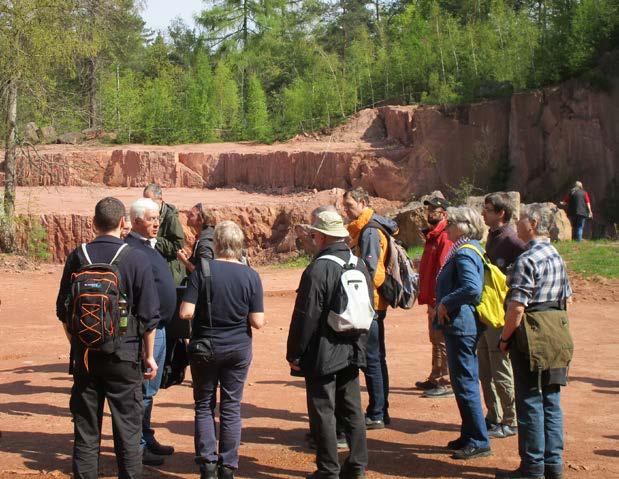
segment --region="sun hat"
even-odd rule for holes
[[[346,237],[349,235],[348,231],[344,225],[342,218],[337,212],[331,211],[324,211],[317,214],[315,222],[311,225],[310,229],[324,234],[328,236],[341,238]]]

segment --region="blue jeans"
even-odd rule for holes
[[[578,215],[576,216],[570,217],[570,221],[572,226],[572,240],[577,241],[581,241],[583,237],[583,233],[585,224],[587,218],[583,216]]]
[[[142,424],[142,435],[140,443],[141,448],[150,446],[154,441],[154,431],[151,427],[151,419],[153,404],[153,400],[160,388],[163,373],[166,354],[166,333],[165,328],[156,329],[154,348],[154,357],[158,367],[158,371],[154,379],[150,380],[144,380],[142,386],[144,409],[144,414]]]
[[[209,462],[219,462],[223,465],[234,469],[238,468],[239,452],[241,433],[241,402],[245,383],[252,357],[252,347],[248,346],[235,349],[219,350],[215,347],[215,361],[205,367],[198,367],[191,363],[191,369],[193,381],[193,393],[195,405],[195,442],[196,462],[200,463]],[[215,426],[215,416],[216,394],[218,384],[220,391],[220,427],[219,448],[217,448],[217,440]]]
[[[373,420],[383,420],[388,413],[389,378],[386,357],[384,326],[384,320],[386,315],[386,311],[377,311],[368,333],[368,337],[366,353],[366,366],[364,372],[369,398],[369,403],[366,412],[367,417]]]
[[[518,351],[516,347],[511,347],[510,354],[514,373],[516,408],[518,423],[518,439],[519,453],[521,460],[521,470],[531,476],[541,476],[545,473],[557,475],[563,472],[563,451],[564,447],[562,411],[560,404],[560,386],[544,384],[543,375],[540,392],[538,373],[530,371],[528,356]]]
[[[464,445],[471,445],[475,447],[489,447],[490,443],[482,407],[479,382],[478,363],[476,351],[479,336],[467,335],[463,336],[450,334],[445,334],[449,370],[452,388],[455,395],[462,422],[461,427],[460,438]]]

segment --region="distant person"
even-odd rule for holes
[[[578,241],[582,240],[585,223],[588,218],[592,218],[593,216],[589,194],[583,189],[583,185],[580,181],[576,181],[573,187],[568,194],[566,194],[561,204],[567,207],[567,212],[572,228],[572,240]]]
[[[477,348],[478,354],[480,380],[487,410],[486,421],[489,436],[493,438],[503,438],[512,436],[517,433],[517,425],[514,395],[514,381],[510,358],[499,350],[499,339],[503,328],[488,327],[480,337]],[[482,215],[489,230],[486,245],[486,252],[489,260],[505,273],[514,262],[526,249],[524,242],[518,238],[515,228],[510,223],[514,212],[508,194],[501,192],[488,194],[485,198]]]
[[[548,239],[552,218],[541,204],[533,204],[523,207],[517,226],[518,235],[527,245],[528,249],[517,258],[508,280],[509,290],[506,299],[507,308],[504,327],[500,340],[500,351],[509,352],[514,373],[516,408],[518,420],[518,450],[520,457],[520,466],[514,471],[498,471],[495,477],[503,479],[562,479],[564,442],[563,417],[560,400],[561,388],[567,384],[568,367],[572,358],[573,344],[568,328],[567,305],[572,293],[564,261]],[[536,334],[530,336],[531,325],[535,325]]]
[[[201,258],[210,260],[214,258],[214,252],[213,239],[216,220],[212,212],[205,208],[203,203],[197,203],[189,212],[187,219],[188,225],[198,232],[191,256],[188,257],[183,249],[178,250],[177,257],[185,267],[189,274],[193,272],[200,262]]]
[[[142,381],[154,379],[159,371],[154,356],[155,329],[159,322],[159,302],[151,266],[144,252],[127,246],[119,237],[124,224],[125,207],[121,201],[110,196],[97,202],[93,222],[97,236],[94,240],[77,248],[67,258],[61,280],[56,305],[56,315],[63,324],[71,345],[72,368],[74,384],[71,391],[70,407],[73,418],[74,435],[73,454],[73,474],[75,478],[99,479],[99,459],[104,403],[106,399],[112,416],[114,447],[117,452],[118,478],[142,478],[142,458],[140,447],[143,414]],[[67,323],[72,321],[72,284],[79,269],[93,263],[115,263],[120,275],[118,289],[126,301],[118,326],[119,335],[107,352],[87,349],[81,338],[88,339],[86,329],[71,335]],[[94,303],[89,304],[85,298],[79,309],[96,316],[103,310]],[[98,282],[94,281],[84,287],[98,288]],[[110,302],[114,299],[106,294]],[[117,298],[117,306],[122,302]]]
[[[195,407],[195,460],[200,465],[201,479],[232,479],[238,466],[241,435],[241,401],[252,357],[252,328],[259,329],[265,325],[263,291],[261,280],[257,272],[240,262],[244,238],[241,228],[233,221],[223,221],[216,226],[214,232],[215,260],[206,261],[210,272],[203,270],[202,263],[190,275],[186,293],[180,307],[180,319],[191,320],[195,316],[191,342],[209,340],[213,356],[208,362],[190,354],[190,359]],[[220,394],[219,415],[219,445],[215,425],[215,412],[217,388]],[[193,350],[190,342],[189,351]]]
[[[160,252],[167,261],[174,278],[176,286],[186,277],[186,271],[184,266],[177,257],[178,250],[182,249],[184,245],[184,234],[183,230],[176,207],[163,201],[162,189],[158,184],[152,183],[145,187],[143,192],[143,196],[156,202],[160,208],[160,223],[157,240],[155,248]]]
[[[151,420],[154,398],[160,388],[166,355],[166,331],[165,327],[171,320],[175,312],[176,304],[176,289],[173,276],[164,258],[154,247],[159,225],[159,206],[152,200],[142,197],[133,203],[130,210],[132,229],[124,241],[133,248],[141,251],[147,256],[152,269],[160,305],[159,312],[160,320],[156,329],[154,349],[154,357],[159,366],[157,374],[154,379],[144,381],[142,389],[144,406],[141,446],[143,464],[154,466],[162,465],[164,461],[163,456],[174,454],[174,447],[160,444],[155,437],[154,431],[151,427]]]
[[[332,211],[323,211],[318,213],[312,226],[312,238],[317,252],[312,262],[303,272],[298,289],[288,335],[286,358],[291,369],[304,377],[305,381],[310,424],[317,444],[316,461],[317,470],[307,479],[350,479],[364,478],[368,459],[366,439],[366,424],[361,403],[359,379],[359,368],[366,364],[365,344],[368,334],[344,335],[336,333],[328,323],[328,316],[337,301],[334,297],[339,288],[343,268],[332,259],[320,258],[329,255],[334,256],[343,261],[349,261],[352,254],[345,241],[349,234],[339,214]],[[340,468],[338,457],[336,410],[341,422],[345,424],[350,446],[350,453]],[[368,304],[373,301],[370,288],[371,280],[363,262],[359,260],[356,267],[366,276]]]
[[[126,214],[125,216],[125,220],[123,228],[121,230],[120,234],[120,238],[124,240],[130,232],[131,230],[132,225],[131,223],[130,214]]]
[[[450,205],[448,201],[443,198],[435,196],[423,201],[426,208],[426,217],[429,227],[423,231],[426,240],[419,268],[420,290],[418,300],[419,305],[427,305],[428,330],[429,340],[432,345],[432,354],[431,371],[425,381],[417,381],[415,385],[418,389],[425,390],[424,397],[449,397],[454,395],[450,383],[446,348],[444,335],[442,330],[435,327],[433,323],[436,313],[435,309],[436,297],[436,277],[445,260],[452,245],[447,233],[447,209]]]
[[[448,448],[454,451],[452,457],[461,461],[491,455],[491,448],[482,408],[480,392],[477,355],[477,343],[486,326],[480,321],[475,307],[480,303],[484,280],[484,264],[479,253],[463,246],[469,245],[482,252],[480,243],[485,227],[481,215],[471,207],[448,208],[448,222],[447,233],[453,244],[443,266],[438,273],[436,288],[436,321],[443,330],[446,343],[450,377],[461,419],[460,436],[448,443]]]
[[[376,214],[370,206],[368,193],[360,187],[344,192],[344,210],[350,221],[347,227],[350,235],[350,245],[357,250],[359,256],[365,263],[372,280],[374,288],[374,307],[376,314],[368,335],[367,348],[367,364],[364,370],[369,399],[369,403],[366,412],[366,429],[381,429],[390,423],[388,395],[389,397],[389,378],[386,357],[385,334],[384,322],[389,303],[380,295],[379,290],[386,278],[386,268],[389,239],[388,235],[396,234],[398,230],[397,224],[392,220]]]

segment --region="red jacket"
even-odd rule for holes
[[[444,220],[437,224],[435,228],[426,232],[426,242],[420,264],[419,268],[420,282],[420,291],[418,299],[418,304],[427,304],[433,307],[435,306],[436,292],[435,294],[436,279],[439,269],[443,264],[453,243],[448,238],[445,230],[448,222]]]

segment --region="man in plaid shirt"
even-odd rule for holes
[[[529,354],[522,352],[520,347],[512,346],[516,330],[525,326],[522,322],[526,312],[564,310],[568,299],[572,294],[564,262],[555,248],[551,245],[548,237],[551,221],[550,212],[538,203],[524,207],[517,225],[519,237],[527,243],[528,249],[515,261],[513,270],[508,279],[509,291],[506,299],[507,309],[504,328],[500,340],[499,347],[504,352],[510,352],[514,375],[519,441],[520,467],[514,471],[498,471],[495,477],[503,479],[563,479],[563,451],[564,445],[562,412],[560,402],[560,387],[565,385],[567,380],[567,367],[537,371],[531,371]]]

